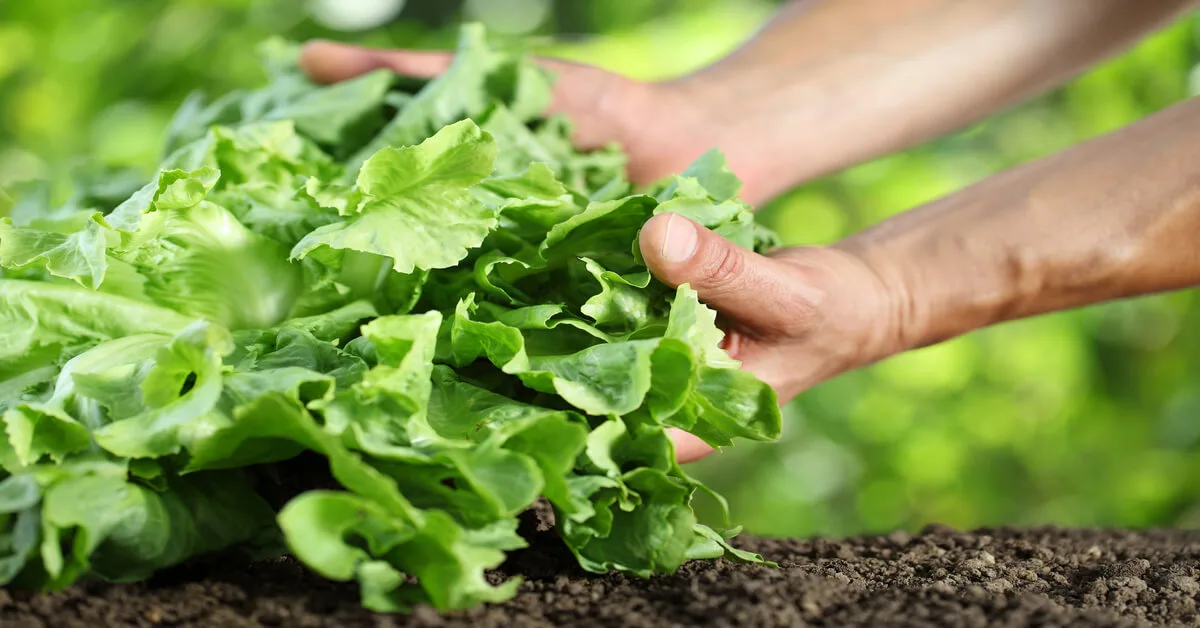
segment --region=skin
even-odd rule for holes
[[[1200,285],[1200,98],[1152,114],[1131,126],[999,174],[829,246],[786,248],[764,257],[743,249],[678,215],[662,214],[647,222],[640,241],[650,271],[668,286],[687,282],[725,319],[729,353],[777,390],[782,402],[840,373],[1004,321],[1111,300]],[[788,3],[757,35],[724,59],[691,75],[660,83],[640,83],[588,66],[545,60],[560,76],[551,110],[572,116],[578,128],[575,140],[583,149],[618,140],[629,153],[632,180],[645,183],[682,169],[712,145],[721,148],[745,184],[742,197],[758,204],[803,181],[941,136],[1059,85],[1200,4],[1193,0],[895,0],[810,0]],[[445,53],[369,50],[315,41],[305,48],[301,63],[316,80],[336,81],[384,66],[407,75],[428,77],[444,70],[451,58]],[[687,463],[712,451],[689,434],[675,433],[677,456]]]
[[[784,249],[767,258],[742,250],[703,230],[690,254],[676,253],[691,224],[684,217],[663,215],[650,221],[643,232],[642,251],[653,273],[672,286],[689,280],[702,297],[730,321],[730,353],[787,399],[835,375],[911,349],[926,346],[1000,322],[1102,302],[1200,285],[1200,102],[1198,98],[1162,111],[1126,128],[1000,174],[828,246]],[[676,434],[678,456],[687,462],[705,456],[710,448],[691,436]]]

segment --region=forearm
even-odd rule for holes
[[[1062,153],[1010,170],[941,200],[899,216],[849,238],[836,245],[867,261],[894,296],[895,330],[883,355],[931,344],[998,322],[1115,299],[1200,285],[1200,97],[1162,111],[1124,129],[1086,142]]]
[[[803,181],[940,136],[1061,83],[1102,58],[1120,50],[1181,14],[1194,0],[823,0],[797,0],[784,7],[756,37],[723,60],[677,83],[711,105],[711,127],[704,130],[705,141],[715,141],[727,153],[736,172],[745,173],[748,192],[753,198],[769,198]]]

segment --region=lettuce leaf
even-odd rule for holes
[[[410,93],[383,71],[331,86],[313,85],[295,67],[295,46],[270,41],[262,50],[269,81],[259,89],[185,101],[170,126],[161,169],[148,181],[100,186],[90,174],[67,204],[54,207],[40,185],[4,202],[0,246],[0,583],[54,590],[85,576],[129,582],[208,552],[240,548],[254,555],[287,550],[325,578],[358,582],[364,606],[398,612],[420,603],[458,610],[511,597],[520,581],[493,582],[487,573],[526,542],[517,532],[517,516],[542,497],[553,506],[559,535],[584,569],[652,577],[696,559],[764,560],[732,546],[733,532],[699,524],[691,502],[704,488],[679,467],[666,429],[686,428],[715,447],[779,437],[780,417],[776,394],[723,351],[716,316],[687,285],[672,289],[653,279],[637,253],[638,233],[648,218],[667,211],[689,216],[744,247],[763,250],[775,241],[736,196],[740,184],[715,150],[676,176],[639,193],[624,180],[624,157],[617,148],[581,153],[570,145],[570,121],[541,118],[553,79],[521,52],[491,48],[480,26],[464,27],[452,68]]]

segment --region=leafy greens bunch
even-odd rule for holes
[[[414,85],[381,70],[332,86],[313,85],[295,67],[295,49],[278,43],[264,48],[269,81],[260,89],[186,101],[169,128],[167,156],[155,178],[134,190],[97,178],[59,205],[33,189],[0,207],[0,394],[0,583],[56,590],[86,576],[129,582],[201,554],[233,547],[291,553],[325,578],[359,581],[363,604],[378,611],[404,610],[419,602],[451,610],[510,598],[520,580],[491,585],[484,574],[527,543],[517,532],[518,516],[542,495],[553,505],[558,532],[584,569],[652,576],[699,557],[762,561],[729,545],[734,530],[719,532],[697,522],[690,504],[702,487],[679,467],[664,429],[682,427],[720,448],[735,438],[773,439],[781,420],[775,394],[722,351],[715,316],[686,285],[673,290],[651,278],[638,254],[638,230],[652,214],[678,211],[747,247],[762,249],[773,242],[735,195],[740,184],[714,151],[681,174],[637,194],[623,178],[624,157],[617,148],[581,154],[570,146],[568,120],[541,118],[553,79],[520,53],[492,49],[479,26],[464,26],[454,64],[442,77]],[[321,461],[330,482],[309,483],[286,463],[306,456]],[[288,484],[298,486],[283,500],[270,498]]]

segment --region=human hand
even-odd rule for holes
[[[628,156],[628,175],[635,184],[649,184],[665,176],[682,171],[696,158],[709,149],[704,136],[704,100],[688,97],[689,87],[674,82],[658,83],[639,82],[596,67],[540,57],[537,61],[557,75],[548,115],[565,114],[575,126],[573,141],[581,150],[598,149],[611,142],[619,143]],[[401,75],[416,78],[432,78],[447,70],[453,59],[453,52],[371,49],[326,41],[311,41],[303,48],[300,59],[301,68],[317,82],[330,83],[348,79],[378,69],[389,69]]]
[[[648,221],[639,240],[642,254],[653,275],[671,287],[688,282],[725,322],[728,353],[776,390],[781,402],[833,376],[907,350],[931,345],[1001,322],[1118,299],[1200,286],[1200,251],[1194,244],[1200,229],[1200,162],[1194,158],[1200,139],[1200,97],[1163,110],[1125,128],[993,176],[960,191],[901,214],[826,247],[795,247],[762,256],[741,248],[679,215],[661,214]],[[712,450],[697,438],[678,432],[672,434],[680,462],[697,460]]]
[[[673,287],[687,282],[705,304],[716,310],[726,332],[725,349],[747,369],[775,389],[782,404],[799,393],[839,373],[874,362],[899,350],[899,315],[904,309],[904,296],[883,283],[875,272],[855,254],[833,247],[798,247],[782,249],[766,256],[749,251],[682,216],[665,212],[649,220],[640,236],[641,252],[654,277]],[[673,429],[677,459],[686,463],[705,456],[713,450],[697,437]]]

